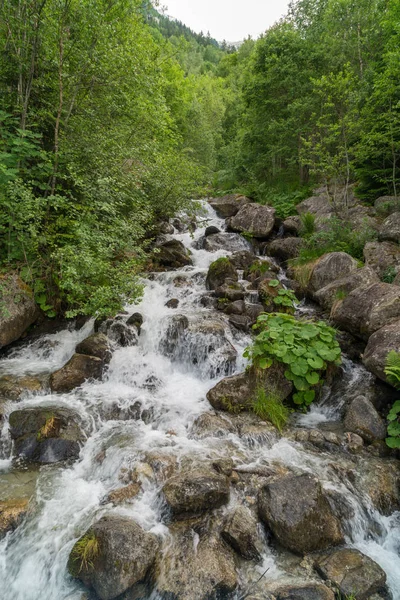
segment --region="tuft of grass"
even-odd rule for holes
[[[299,284],[302,290],[306,290],[310,281],[314,268],[318,261],[320,257],[311,257],[306,263],[301,260],[297,259],[292,260],[290,265],[293,271],[294,278]]]
[[[289,416],[289,410],[283,403],[279,396],[273,392],[267,393],[263,387],[259,386],[256,391],[253,401],[253,412],[262,419],[270,422],[281,432],[288,420]]]
[[[301,220],[301,232],[300,230],[301,236],[305,237],[310,236],[315,233],[316,227],[316,216],[309,212],[303,213],[300,218]]]
[[[73,560],[78,566],[78,573],[89,570],[94,567],[94,562],[99,554],[99,543],[93,532],[89,532],[77,541],[72,551],[72,556]]]
[[[345,299],[348,295],[348,293],[347,291],[343,289],[338,289],[335,295],[335,300],[336,300],[340,301]]]
[[[45,423],[38,433],[37,436],[38,441],[46,439],[57,436],[60,430],[60,419],[54,416],[47,418]]]
[[[384,272],[382,277],[382,281],[386,283],[393,283],[394,279],[396,278],[397,272],[395,267],[393,266],[389,266]]]

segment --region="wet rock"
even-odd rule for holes
[[[260,518],[272,532],[278,541],[286,548],[296,553],[303,554],[325,549],[343,542],[343,536],[339,522],[334,514],[318,480],[310,475],[304,474],[299,476],[290,475],[268,484],[260,491],[258,502],[259,514]]]
[[[219,287],[223,285],[227,279],[238,281],[238,276],[236,270],[228,258],[222,258],[218,259],[211,264],[209,268],[206,280],[206,286],[208,290],[214,290]]]
[[[123,516],[110,515],[102,518],[91,527],[72,549],[68,563],[68,569],[71,575],[81,580],[85,585],[93,588],[101,600],[112,600],[143,579],[153,564],[159,547],[159,543],[155,535],[146,532],[134,521]],[[84,558],[82,552],[85,548],[90,560]]]
[[[256,257],[252,252],[244,250],[244,251],[235,252],[235,253],[231,255],[229,259],[233,266],[237,269],[244,270],[249,268],[253,264],[256,259]]]
[[[245,295],[244,291],[241,285],[236,282],[232,282],[226,281],[223,285],[216,288],[215,290],[215,294],[217,298],[225,299],[230,302],[234,302],[239,300],[243,300]]]
[[[172,477],[176,470],[178,466],[178,464],[176,456],[163,452],[156,450],[146,453],[146,461],[150,466],[154,474],[157,481],[163,481],[168,478]]]
[[[323,255],[317,262],[314,267],[309,281],[308,288],[311,293],[315,293],[329,284],[336,280],[344,277],[357,268],[357,261],[347,253],[343,252],[334,252]]]
[[[268,253],[272,256],[277,258],[285,262],[298,257],[300,253],[300,251],[304,245],[303,239],[295,237],[290,237],[286,238],[279,238],[275,240],[268,245]]]
[[[120,320],[111,320],[106,322],[105,327],[108,337],[114,342],[120,346],[125,347],[134,346],[138,344],[138,335],[139,331],[136,326],[128,325],[127,322]]]
[[[229,597],[237,585],[237,578],[234,551],[224,543],[218,534],[208,533],[206,528],[200,524],[180,524],[175,524],[170,528],[171,538],[166,541],[165,547],[159,555],[155,570],[158,593],[164,598],[170,598],[176,600],[215,600],[222,598]]]
[[[26,408],[12,412],[9,417],[10,433],[11,437],[14,441],[14,451],[17,456],[22,456],[26,459],[45,464],[53,463],[65,460],[78,458],[80,449],[79,441],[83,438],[77,422],[76,415],[70,409],[54,407],[37,408]]]
[[[400,351],[400,319],[379,329],[371,335],[362,358],[364,364],[366,368],[383,381],[386,381],[386,376],[384,372],[387,356],[391,350]]]
[[[208,226],[205,230],[205,237],[209,237],[208,236],[220,233],[220,229],[218,227],[214,226]]]
[[[251,326],[255,324],[259,315],[263,312],[264,312],[264,308],[262,304],[256,303],[254,304],[246,304],[246,316],[250,317]]]
[[[382,327],[400,319],[400,288],[386,283],[376,283],[374,284],[360,286],[348,294],[348,296],[334,306],[332,310],[331,317],[336,324],[353,334],[366,339],[371,335]]]
[[[223,505],[229,501],[229,480],[223,475],[208,467],[201,467],[190,470],[190,472],[184,472],[176,475],[169,479],[162,489],[163,495],[168,507],[175,518],[184,518],[188,515],[198,514],[206,511],[210,511]]]
[[[179,305],[179,300],[174,298],[175,299],[170,299],[170,300],[166,302],[165,306],[168,308],[175,309],[177,309]]]
[[[275,364],[268,369],[264,370],[260,378],[255,377],[255,372],[251,370],[248,372],[228,377],[222,380],[207,393],[207,398],[214,409],[233,413],[237,413],[252,409],[255,391],[258,385],[262,386],[265,390],[267,394],[272,393],[277,394],[283,400],[289,396],[293,389],[292,384],[284,376],[284,370],[282,364]]]
[[[169,319],[168,324],[165,335],[161,341],[162,351],[168,356],[173,356],[177,349],[180,343],[185,332],[189,326],[189,322],[188,318],[184,315],[175,315]]]
[[[236,428],[226,416],[213,413],[202,413],[194,422],[192,428],[192,435],[197,438],[216,437],[224,437],[232,433],[237,433]]]
[[[345,436],[346,444],[349,451],[353,454],[358,454],[363,450],[364,444],[363,438],[357,434],[349,432],[345,434]]]
[[[157,246],[158,253],[154,256],[157,264],[166,269],[177,269],[192,264],[192,261],[187,250],[183,244],[183,243],[178,240],[172,239],[174,240],[169,240]]]
[[[249,266],[245,268],[243,275],[243,279],[255,283],[257,279],[261,281],[265,278],[274,278],[279,271],[279,267],[270,259],[258,259],[253,261]],[[257,287],[253,288],[257,290]]]
[[[247,250],[251,247],[249,243],[243,237],[236,233],[219,233],[210,235],[204,239],[203,244],[204,249],[210,252],[214,252],[220,250],[224,250],[228,252],[235,252],[239,250]]]
[[[107,336],[102,333],[95,333],[85,339],[77,345],[75,350],[77,354],[93,356],[98,358],[102,360],[105,365],[110,362],[112,356],[109,343]]]
[[[248,234],[257,239],[267,239],[271,233],[275,223],[275,209],[268,206],[264,206],[254,203],[250,203],[243,206],[236,215],[229,220],[229,228],[233,231]]]
[[[325,193],[313,196],[304,200],[298,204],[297,203],[296,209],[299,214],[302,215],[306,213],[310,213],[314,215],[320,219],[329,218],[334,212],[334,208],[327,195]]]
[[[104,362],[99,358],[93,356],[89,356],[81,354],[74,354],[64,367],[53,373],[50,377],[50,387],[53,392],[63,393],[67,393],[83,384],[87,379],[101,379],[104,368]]]
[[[383,196],[375,199],[374,205],[376,212],[381,215],[388,215],[394,212],[399,211],[400,205],[399,198],[394,196]]]
[[[126,324],[130,326],[133,326],[137,328],[139,334],[144,320],[142,315],[140,313],[136,312],[137,313],[134,313],[127,319]]]
[[[310,583],[300,586],[285,586],[275,590],[273,590],[277,600],[335,600],[334,592],[323,584],[315,583]]]
[[[282,226],[283,226],[283,230],[285,234],[295,235],[299,235],[301,228],[301,218],[298,216],[290,216],[284,220]]]
[[[340,300],[347,296],[350,292],[359,287],[364,285],[368,285],[381,282],[375,271],[369,267],[364,267],[353,270],[347,275],[336,280],[317,291],[314,296],[317,302],[327,310],[330,310],[336,301]]]
[[[45,386],[43,380],[32,376],[23,376],[5,375],[0,378],[0,400],[5,399],[13,401],[19,400],[26,395],[34,393],[38,393],[43,391]]]
[[[393,242],[398,244],[400,241],[400,212],[395,212],[388,216],[384,222],[381,226],[379,232],[379,241],[384,241]]]
[[[124,487],[111,491],[106,497],[103,504],[110,503],[117,505],[123,504],[132,500],[140,493],[141,489],[141,484],[137,482],[133,482]]]
[[[347,410],[344,422],[344,426],[346,430],[360,435],[364,440],[370,443],[376,440],[383,440],[386,436],[386,426],[382,418],[381,418],[371,402],[363,396],[357,396],[351,403]]]
[[[158,233],[164,235],[172,235],[174,232],[174,226],[170,223],[167,221],[158,224]]]
[[[240,300],[235,301],[228,303],[224,309],[224,313],[228,315],[242,315],[246,310],[246,306],[244,301],[240,299]]]
[[[229,323],[234,327],[240,331],[247,333],[249,332],[252,324],[252,321],[248,316],[244,315],[232,315],[229,319]]]
[[[365,264],[370,267],[376,272],[380,279],[385,275],[389,267],[394,267],[397,272],[400,267],[400,246],[394,243],[385,241],[386,242],[379,242],[369,242],[365,245],[363,253],[364,254]]]
[[[0,501],[0,540],[4,538],[6,534],[15,530],[20,525],[28,510],[28,499],[15,499],[17,500]]]
[[[361,484],[360,488],[366,491],[372,502],[373,506],[383,514],[389,516],[400,509],[400,463],[397,461],[392,461],[376,459],[372,461],[367,462],[360,475]]]
[[[39,316],[40,312],[34,300],[33,294],[30,288],[16,275],[0,275],[0,303],[1,307],[0,314],[0,349],[19,339],[29,326],[33,324]]]
[[[342,548],[325,553],[316,559],[315,567],[319,574],[333,585],[337,587],[341,594],[354,596],[359,600],[366,600],[370,598],[373,593],[385,591],[386,574],[377,563],[357,550],[348,548]]]
[[[240,208],[251,201],[248,198],[242,195],[238,194],[231,194],[221,197],[212,199],[208,201],[219,217],[223,218],[227,218],[236,215]]]
[[[257,523],[249,510],[243,506],[239,506],[228,515],[224,523],[221,533],[224,540],[237,552],[244,558],[248,560],[260,560],[260,554],[257,548],[258,544]]]

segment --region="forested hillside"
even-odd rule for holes
[[[369,202],[384,194],[397,196],[400,179],[400,6],[396,0],[301,0],[291,5],[288,15],[257,41],[248,40],[236,51],[159,14],[140,0],[95,1],[35,0],[29,2],[0,2],[0,145],[0,258],[4,272],[16,270],[33,289],[38,303],[47,314],[112,314],[127,296],[134,297],[138,290],[134,275],[142,270],[157,224],[175,214],[192,199],[211,192],[242,191],[261,202],[274,202],[283,217],[289,214],[314,183],[325,183],[334,201],[338,184],[346,190],[355,182],[358,196]]]

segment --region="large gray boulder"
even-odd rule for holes
[[[268,246],[268,253],[272,256],[277,258],[285,262],[292,259],[298,257],[300,251],[304,245],[304,241],[300,238],[294,237],[288,237],[286,238],[279,238],[271,242]]]
[[[290,216],[285,219],[282,225],[284,234],[293,235],[299,235],[300,232],[302,227],[301,217],[296,215],[297,216]]]
[[[317,261],[312,271],[308,286],[308,290],[314,294],[319,290],[336,280],[342,278],[357,269],[358,264],[356,260],[348,254],[344,252],[333,252],[324,255]]]
[[[227,280],[234,281],[238,281],[237,271],[228,258],[222,257],[211,263],[209,268],[206,280],[206,286],[208,290],[214,290],[219,287],[223,285]]]
[[[379,232],[379,241],[387,241],[396,243],[400,243],[400,212],[395,212],[388,216],[384,222],[381,226]]]
[[[205,466],[189,471],[183,472],[173,476],[167,481],[162,490],[163,496],[172,514],[175,518],[181,518],[189,515],[198,514],[218,508],[229,501],[229,494],[230,490],[228,478],[210,467]]]
[[[229,228],[233,231],[248,234],[257,239],[268,239],[271,233],[275,223],[275,209],[268,206],[263,206],[255,203],[251,203],[243,206],[236,215],[229,220]]]
[[[102,518],[89,529],[74,546],[69,557],[68,566],[69,572],[75,577],[81,580],[85,585],[94,589],[100,600],[112,600],[122,594],[135,584],[144,579],[155,560],[159,545],[156,536],[145,531],[132,519],[116,515],[110,515]]]
[[[260,518],[271,531],[280,544],[295,553],[302,554],[325,549],[343,542],[343,536],[339,522],[334,514],[318,480],[309,474],[297,475],[288,475],[264,486],[259,493],[258,508]]]
[[[339,592],[345,596],[351,595],[359,600],[367,600],[375,593],[386,592],[386,574],[378,564],[371,559],[355,549],[346,548],[342,548],[322,554],[315,560],[315,567],[319,574],[337,588]]]
[[[346,430],[359,435],[366,441],[371,443],[377,440],[383,440],[386,436],[386,426],[383,420],[380,416],[371,402],[365,397],[360,395],[355,398],[348,407],[344,421],[344,426]]]
[[[301,215],[306,213],[310,213],[321,219],[329,218],[334,212],[334,208],[327,194],[319,194],[306,199],[299,203],[296,207],[297,212]]]
[[[332,310],[331,317],[335,324],[355,335],[367,339],[375,332],[381,328],[399,319],[400,319],[400,287],[385,283],[376,283],[372,284],[360,286],[348,294],[348,296],[334,306]]]
[[[77,354],[81,354],[96,357],[102,360],[104,364],[109,363],[112,355],[108,338],[104,333],[94,333],[84,340],[77,345],[75,350]]]
[[[222,529],[221,534],[225,541],[237,552],[244,558],[248,560],[260,560],[260,553],[258,549],[258,544],[257,523],[249,510],[243,506],[239,506],[228,514],[226,518]]]
[[[19,339],[29,326],[33,324],[39,316],[40,312],[35,302],[32,291],[17,275],[0,276],[0,348],[1,348]]]
[[[205,527],[203,522],[197,523],[175,523],[170,528],[170,535],[164,547],[158,556],[155,571],[156,588],[162,598],[174,600],[207,600],[229,597],[237,585],[237,577],[234,551],[221,539],[217,532],[209,532],[209,526]]]
[[[363,252],[365,264],[373,269],[381,279],[390,268],[394,268],[397,272],[400,267],[400,246],[392,242],[385,241],[381,242],[376,241],[374,242],[368,242],[365,246]]]
[[[76,416],[70,409],[55,407],[35,407],[33,408],[26,408],[12,412],[9,417],[10,433],[11,437],[14,441],[14,451],[16,456],[20,456],[28,460],[44,464],[48,464],[70,459],[78,458],[80,450],[79,442],[83,440],[81,431],[78,425]]]
[[[381,282],[375,271],[369,267],[364,267],[362,268],[354,269],[347,275],[336,280],[317,291],[314,296],[318,303],[327,310],[330,310],[335,302],[349,294],[353,290],[361,286]]]
[[[208,201],[211,206],[216,212],[219,217],[223,218],[227,218],[232,217],[237,214],[241,207],[246,204],[250,203],[250,199],[242,195],[237,194],[224,195],[226,196],[211,199]]]
[[[214,252],[219,250],[223,250],[230,252],[249,251],[251,247],[250,243],[237,233],[219,233],[210,235],[204,239],[203,244],[204,249],[210,252]]]
[[[162,243],[157,246],[157,254],[155,254],[155,262],[162,268],[167,269],[178,269],[193,263],[187,250],[181,241],[174,239]]]
[[[70,360],[60,369],[52,374],[50,378],[50,386],[52,391],[62,393],[67,393],[80,386],[88,379],[101,379],[104,369],[104,364],[103,360],[97,357],[83,354],[74,354]]]
[[[386,364],[387,355],[392,349],[400,353],[400,319],[388,325],[384,326],[371,335],[362,358],[363,362],[367,369],[383,381],[387,381],[384,371]]]

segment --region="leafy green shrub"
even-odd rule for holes
[[[386,439],[386,444],[391,448],[400,448],[400,399],[394,403],[389,413],[388,418],[389,424],[387,429],[388,433],[388,437]]]
[[[257,388],[253,402],[253,409],[254,413],[264,420],[270,422],[281,432],[288,420],[289,416],[289,410],[283,403],[278,394],[271,393],[267,394],[264,388],[261,386]]]
[[[314,260],[326,253],[342,251],[347,253],[357,259],[362,260],[364,247],[367,242],[377,239],[377,232],[371,229],[366,221],[360,228],[354,229],[352,225],[337,217],[333,217],[325,222],[323,230],[314,232],[310,235],[306,235],[304,239],[305,245],[300,251],[299,257],[296,261],[296,264],[303,264],[311,260]]]
[[[393,283],[394,280],[397,274],[397,272],[394,266],[389,266],[384,272],[382,277],[382,281],[386,283]]]
[[[400,401],[396,401],[393,405],[388,415],[389,424],[387,429],[388,431],[388,436],[385,441],[390,448],[400,448]],[[400,353],[393,350],[388,353],[386,360],[386,365],[384,371],[387,378],[387,381],[397,389],[400,389]]]
[[[341,351],[336,338],[335,330],[322,321],[314,322],[307,320],[299,320],[291,315],[280,313],[262,314],[258,318],[255,328],[261,330],[255,339],[252,345],[246,348],[244,356],[250,359],[255,368],[268,369],[275,361],[286,365],[285,378],[293,382],[296,392],[292,397],[295,404],[305,407],[312,403],[315,398],[315,388],[322,383],[321,376],[330,365],[339,365],[341,360]]]

